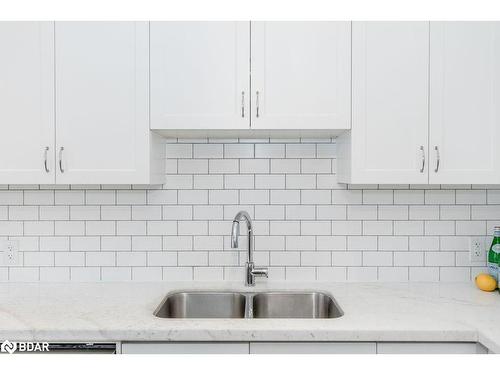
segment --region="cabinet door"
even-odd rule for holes
[[[123,342],[121,348],[121,353],[124,354],[249,354],[249,344],[245,342],[240,343],[212,342],[203,343],[205,342]]]
[[[430,44],[430,145],[431,156],[430,175],[430,183],[437,184],[500,184],[500,22],[431,22]]]
[[[261,342],[263,343],[252,342],[250,345],[250,354],[376,354],[376,343],[372,342]]]
[[[209,22],[151,22],[150,28],[151,48],[151,129],[177,129],[181,130],[198,129],[212,130],[217,129],[249,129],[250,39],[250,22]]]
[[[55,22],[55,46],[56,82],[57,182],[68,184],[118,184],[145,183],[148,170],[149,148],[150,139],[148,118],[148,22]]]
[[[352,183],[424,184],[428,183],[428,169],[424,159],[428,157],[428,102],[429,22],[353,22],[352,31],[352,78],[353,82],[351,146],[352,147],[351,174]]]
[[[380,343],[377,343],[377,354],[487,354],[487,349],[479,343],[449,342],[388,342]]]
[[[0,65],[0,184],[54,184],[54,138],[55,134],[54,123],[54,73],[53,69],[54,59],[54,22],[0,22],[0,48],[1,52]]]
[[[255,129],[350,129],[350,22],[294,22],[252,22],[251,33],[252,105],[252,120],[251,127]]]

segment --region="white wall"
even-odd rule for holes
[[[446,186],[346,186],[335,183],[336,140],[206,140],[178,140],[167,144],[167,182],[163,187],[125,186],[2,186],[0,192],[0,239],[19,239],[21,248],[20,266],[6,267],[0,262],[0,281],[11,281],[220,280],[243,280],[243,265],[246,260],[245,249],[231,250],[229,243],[231,221],[239,209],[246,209],[255,220],[256,264],[270,266],[270,280],[367,281],[465,281],[484,269],[484,263],[471,265],[468,256],[468,237],[491,235],[493,226],[500,224],[500,186],[489,187],[472,185]]]

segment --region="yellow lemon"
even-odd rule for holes
[[[476,276],[475,281],[477,287],[481,290],[489,292],[494,291],[497,287],[497,283],[495,279],[491,276],[483,273]]]

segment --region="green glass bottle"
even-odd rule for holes
[[[498,281],[499,274],[500,252],[500,226],[495,226],[494,231],[494,237],[490,248],[488,254],[488,268],[489,274],[493,277]]]

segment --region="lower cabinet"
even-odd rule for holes
[[[382,343],[377,343],[377,354],[488,354],[488,349],[478,343],[448,342],[413,342],[409,343],[393,342],[386,342]]]
[[[302,342],[263,342],[261,343],[250,343],[250,354],[376,354],[376,343],[372,342]]]
[[[124,354],[249,354],[249,342],[206,342],[123,342],[121,348],[121,353]]]
[[[122,342],[121,349],[121,354],[487,354],[489,350],[479,343],[469,342],[249,342],[130,342]]]

